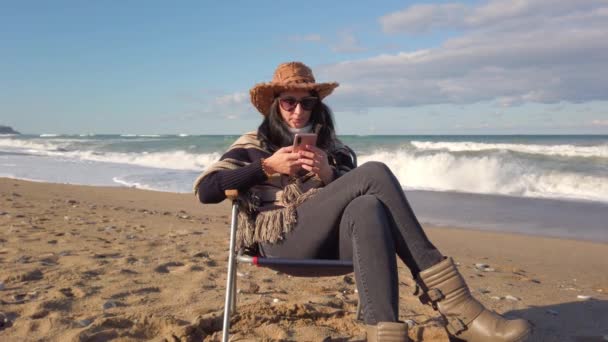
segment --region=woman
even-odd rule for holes
[[[444,257],[428,239],[413,212],[397,179],[385,164],[372,161],[354,169],[349,149],[336,138],[330,109],[321,101],[339,85],[335,83],[316,83],[311,70],[299,61],[279,65],[271,82],[254,85],[250,92],[252,103],[265,118],[257,131],[246,134],[239,138],[222,157],[199,177],[195,184],[195,192],[202,203],[216,203],[225,199],[224,190],[238,188],[240,202],[245,205],[240,214],[237,242],[238,248],[257,248],[261,254],[270,257],[336,259],[353,260],[356,282],[363,308],[363,314],[369,341],[407,341],[407,325],[398,319],[398,303],[399,299],[396,255],[408,266],[423,292],[421,299],[430,304],[446,318],[448,334],[467,341],[524,341],[531,331],[530,325],[522,319],[508,320],[486,309],[473,297],[451,258]],[[292,146],[294,133],[313,132],[318,134],[317,146],[306,145],[304,149],[294,152]]]

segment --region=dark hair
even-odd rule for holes
[[[282,147],[288,146],[293,143],[293,135],[289,130],[288,126],[283,119],[278,106],[278,98],[275,98],[270,108],[270,111],[261,124],[258,129],[258,137],[262,143],[271,153]],[[317,146],[325,150],[329,149],[335,136],[335,132],[333,116],[330,108],[320,100],[312,110],[309,122],[313,128],[313,132],[317,133]],[[318,96],[314,91],[312,96]]]

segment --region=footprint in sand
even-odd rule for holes
[[[33,270],[20,273],[9,276],[5,281],[8,283],[26,282],[33,281],[41,280],[43,278],[43,274],[39,269],[35,269]]]
[[[51,253],[51,254],[42,255],[39,261],[42,266],[55,266],[59,263],[58,262],[59,257]]]
[[[95,253],[93,256],[93,258],[98,259],[119,258],[121,257],[121,253],[117,252],[113,253]],[[108,243],[112,243],[106,240],[104,241],[107,241]]]
[[[131,269],[126,268],[122,268],[111,272],[111,274],[128,275],[136,275],[139,273]]]
[[[176,267],[180,267],[184,266],[184,264],[180,262],[171,261],[160,265],[155,268],[154,271],[160,273],[170,273],[170,268]]]
[[[196,327],[185,321],[169,316],[157,317],[153,315],[131,315],[123,317],[98,318],[92,322],[74,338],[78,341],[104,341],[116,339],[135,340],[192,341],[201,341],[206,334],[201,334],[201,331],[197,331]]]
[[[190,265],[189,267],[189,271],[204,271],[205,269],[203,267],[196,265]]]
[[[61,294],[68,298],[81,298],[85,296],[86,292],[79,288],[62,288],[58,290]]]
[[[204,261],[205,265],[209,267],[214,267],[218,266],[218,264],[215,260],[211,259],[209,259]]]
[[[123,292],[121,292],[117,293],[111,296],[110,298],[114,300],[119,299],[123,299],[132,296],[141,296],[153,293],[160,293],[161,289],[158,287],[145,287],[137,289]]]
[[[0,312],[0,331],[4,330],[3,329],[11,327],[13,322],[17,319],[18,315],[15,313],[9,312],[5,312],[7,313]]]
[[[87,270],[82,272],[81,274],[81,278],[87,280],[98,277],[101,275],[103,275],[105,272],[101,269],[97,270],[91,269],[92,270]]]
[[[203,263],[207,266],[210,267],[215,267],[219,264],[215,260],[210,258],[210,256],[208,252],[200,252],[193,255],[193,258],[201,258]]]
[[[46,317],[49,313],[49,311],[47,310],[42,309],[32,313],[29,317],[34,320],[39,319]]]
[[[115,339],[119,337],[118,332],[113,330],[103,330],[101,331],[93,332],[85,331],[81,332],[75,340],[78,341],[109,341]]]
[[[33,306],[26,315],[27,316],[33,319],[40,319],[45,317],[52,312],[58,312],[56,311],[66,312],[71,310],[73,301],[71,298],[64,298],[62,299],[55,299],[41,302],[37,305]]]

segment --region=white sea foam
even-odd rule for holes
[[[528,145],[512,144],[429,142],[415,141],[401,149],[377,151],[359,156],[360,163],[371,160],[381,161],[387,164],[397,176],[404,188],[443,191],[453,191],[533,197],[583,199],[608,202],[608,172],[601,171],[608,153],[603,152],[604,145],[589,146],[561,145]],[[194,153],[196,145],[182,146],[177,150],[161,152],[110,152],[99,150],[107,140],[82,144],[77,138],[31,139],[0,138],[0,151],[21,152],[34,156],[46,156],[58,161],[69,161],[69,169],[73,169],[74,162],[83,164],[94,162],[111,163],[115,166],[123,165],[128,168],[140,166],[148,168],[200,172],[220,158],[221,152]],[[177,188],[172,182],[173,174],[170,179],[119,177],[112,182],[144,188],[169,189]],[[505,150],[516,151],[544,154],[548,158],[557,155],[561,157],[546,161],[499,152]],[[570,157],[594,156],[594,159],[573,161],[573,167],[563,168],[555,165],[571,165],[561,156]],[[458,153],[462,151],[481,151],[481,153]],[[158,145],[149,145],[152,150]],[[126,175],[121,172],[114,175]]]
[[[102,156],[96,155],[90,155],[86,158],[91,160],[115,162],[120,163],[151,167],[181,170],[190,170],[199,171],[204,169],[220,158],[220,153],[205,153],[195,154],[184,151],[174,151],[170,152],[162,152],[148,153],[144,155],[131,153],[116,153],[106,154]]]
[[[162,137],[162,135],[156,134],[121,134],[120,137]]]
[[[0,139],[0,148],[16,151],[24,151],[32,154],[73,159],[88,161],[107,162],[134,165],[157,168],[181,170],[194,170],[199,171],[204,169],[220,157],[220,153],[201,153],[197,154],[184,151],[154,152],[123,153],[119,152],[101,152],[90,150],[68,151],[65,148],[70,141],[39,141],[8,139]]]
[[[563,198],[592,200],[608,202],[608,178],[553,170],[541,169],[536,165],[520,163],[516,160],[506,159],[499,156],[485,156],[477,157],[456,155],[446,152],[427,153],[423,155],[404,150],[391,152],[381,151],[359,157],[360,164],[371,160],[385,162],[395,174],[404,188],[413,189],[511,195],[529,197]]]
[[[195,154],[184,151],[158,152],[149,153],[145,152],[141,153],[105,153],[101,154],[97,152],[89,151],[84,152],[80,151],[78,152],[63,152],[60,156],[90,161],[107,162],[143,166],[157,168],[181,170],[203,170],[214,162],[219,159],[220,153],[207,153]],[[50,152],[47,154],[52,155],[56,153]]]
[[[53,140],[47,141],[41,140],[31,141],[33,140],[10,139],[0,139],[0,148],[4,148],[8,150],[25,150],[29,152],[35,153],[45,151],[50,151],[57,150],[64,147],[64,142]]]
[[[132,182],[126,181],[117,177],[113,177],[113,181],[118,184],[128,187],[132,187],[140,189],[153,190],[158,190],[152,186],[138,182]]]
[[[468,142],[439,142],[417,141],[412,141],[411,144],[419,150],[459,152],[476,151],[503,150],[523,153],[555,156],[576,157],[591,157],[608,158],[608,144],[591,146],[563,145],[518,144],[504,143],[490,143]]]
[[[18,180],[22,180],[31,182],[35,182],[40,183],[46,182],[48,181],[43,179],[39,179],[28,177],[23,177],[19,176],[19,177],[12,174],[2,173],[0,173],[0,178],[5,178]]]

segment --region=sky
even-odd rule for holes
[[[276,1],[16,1],[0,0],[0,123],[25,133],[86,134],[237,134],[255,129],[263,119],[249,101],[249,89],[256,83],[270,81],[278,63],[297,60],[310,65],[318,82],[335,81],[341,84],[325,101],[333,110],[339,134],[608,134],[608,0],[389,1],[330,1],[283,2]]]

